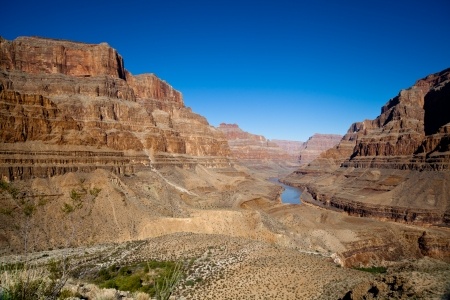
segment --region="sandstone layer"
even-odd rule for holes
[[[375,119],[352,124],[347,133],[336,147],[327,151],[309,165],[301,167],[287,178],[285,182],[304,188],[304,201],[310,200],[316,204],[347,211],[349,214],[410,223],[421,224],[450,225],[450,192],[448,188],[450,177],[450,114],[450,68],[419,80],[410,88],[402,91],[382,107],[380,116]],[[448,253],[450,244],[447,240],[441,247]]]

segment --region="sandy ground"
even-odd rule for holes
[[[184,233],[178,233],[139,241],[42,252],[33,254],[27,258],[32,261],[43,262],[66,255],[72,257],[75,263],[86,267],[86,271],[80,277],[71,279],[66,288],[86,292],[87,276],[113,264],[124,265],[134,262],[153,259],[192,262],[185,272],[186,277],[180,281],[171,299],[340,299],[351,291],[356,299],[362,299],[374,285],[381,286],[392,279],[403,290],[399,297],[391,299],[408,299],[415,295],[416,299],[441,299],[450,293],[450,265],[440,261],[427,258],[411,261],[398,262],[389,266],[387,274],[375,275],[350,268],[344,268],[334,263],[332,259],[319,254],[305,253],[298,250],[243,238],[235,238],[223,235],[215,235]],[[24,258],[16,256],[1,257],[0,262],[11,262]],[[378,299],[390,299],[385,292],[385,296]],[[195,282],[194,286],[187,284],[188,281]]]

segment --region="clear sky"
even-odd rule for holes
[[[208,119],[211,125],[217,126],[222,122],[239,124],[242,129],[274,139],[305,140],[314,133],[345,133],[352,122],[375,118],[380,112],[380,107],[404,88],[411,86],[417,79],[450,67],[450,0],[423,1],[411,0],[324,1],[280,0],[273,1],[223,0],[194,1],[168,0],[105,1],[101,0],[55,1],[3,1],[0,34],[9,41],[19,36],[39,36],[94,43],[107,42],[124,57],[125,67],[133,74],[154,73],[183,93],[185,104]]]

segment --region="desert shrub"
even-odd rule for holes
[[[5,191],[9,193],[13,198],[13,199],[17,199],[17,197],[19,193],[18,189],[13,186],[9,183],[3,180],[0,180],[0,189]]]
[[[2,268],[0,276],[0,299],[10,300],[41,299],[51,299],[52,284],[51,280],[48,280],[44,274],[45,270],[36,266],[26,265],[16,265],[15,267],[9,266]]]
[[[7,191],[9,187],[9,183],[3,180],[0,180],[0,188],[1,190],[5,190]]]
[[[67,203],[64,203],[62,207],[63,208],[61,208],[64,213],[68,214],[74,211],[76,209],[73,206]]]
[[[70,198],[75,202],[77,202],[81,200],[81,194],[74,189],[72,189],[70,193]]]
[[[69,275],[69,261],[66,259],[57,261],[53,260],[47,265],[37,265],[29,263],[24,263],[6,264],[0,265],[0,299],[5,300],[45,299],[46,300],[61,299],[61,291],[67,280]]]
[[[94,188],[89,191],[90,195],[92,195],[95,199],[98,196],[101,191],[101,189],[99,188],[94,187]]]
[[[183,275],[183,264],[170,261],[148,261],[148,262],[124,266],[120,267],[113,265],[108,268],[101,269],[92,281],[102,288],[112,288],[124,291],[145,293],[157,299],[168,299],[176,285]]]

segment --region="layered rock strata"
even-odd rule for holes
[[[312,161],[318,157],[321,153],[335,146],[339,143],[342,138],[342,135],[332,134],[320,134],[316,133],[307,140],[298,151],[299,155],[299,164],[306,164]]]
[[[284,161],[295,162],[297,155],[293,150],[288,151],[285,147],[281,146],[277,143],[267,139],[261,135],[257,135],[244,131],[236,124],[231,124],[221,123],[217,129],[224,133],[230,147],[232,155],[235,159],[246,161]],[[287,143],[280,143],[283,144],[287,146]]]
[[[125,69],[123,59],[115,50],[105,43],[97,45],[33,37],[20,37],[13,41],[0,38],[0,170],[1,176],[12,180],[54,175],[76,170],[90,170],[103,167],[119,174],[134,172],[138,168],[153,165],[157,167],[169,164],[184,167],[200,164],[211,167],[228,167],[230,151],[227,142],[222,133],[209,125],[205,118],[194,113],[184,105],[182,95],[168,84],[152,74],[134,76]]]
[[[448,187],[450,180],[450,115],[446,112],[450,111],[450,68],[419,80],[409,89],[401,91],[398,96],[390,100],[382,107],[380,116],[375,119],[352,124],[347,133],[336,147],[327,151],[308,165],[301,168],[285,179],[287,183],[305,188],[304,200],[315,204],[347,211],[350,215],[365,216],[416,224],[450,224],[450,191]]]
[[[299,141],[283,140],[273,139],[270,141],[276,144],[285,151],[293,156],[298,156],[305,142]]]

